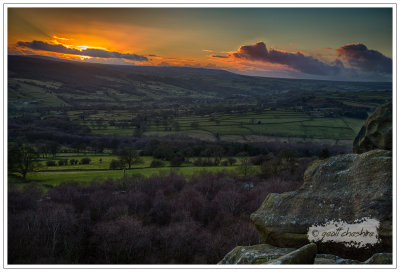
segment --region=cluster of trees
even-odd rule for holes
[[[268,143],[261,146],[244,144],[226,143],[211,144],[198,141],[183,141],[161,142],[158,140],[150,140],[144,144],[139,142],[134,145],[122,145],[113,152],[119,156],[117,160],[112,160],[109,165],[110,169],[131,169],[133,165],[144,163],[140,155],[151,155],[155,158],[149,167],[163,167],[165,164],[163,160],[169,161],[171,167],[179,167],[185,162],[189,163],[195,166],[231,166],[237,163],[237,159],[233,158],[232,153],[239,158],[239,173],[245,176],[253,174],[253,165],[259,165],[261,171],[265,177],[267,172],[276,174],[277,169],[287,168],[289,164],[293,164],[294,160],[304,156],[301,152],[291,148],[283,148],[278,152],[269,152],[268,149]],[[38,147],[31,145],[19,143],[11,143],[9,147],[9,172],[20,173],[24,180],[28,172],[34,169],[41,154]],[[90,158],[82,158],[80,161],[76,159],[67,160],[63,159],[58,161],[50,160],[46,162],[46,166],[55,166],[83,164],[90,164]],[[318,155],[321,159],[327,158],[333,153],[326,147],[321,149]],[[340,149],[332,149],[334,154],[340,152]],[[136,147],[142,146],[143,150],[140,153]],[[188,159],[194,156],[200,156],[194,160]],[[241,150],[246,150],[249,152],[243,152],[235,153]]]
[[[83,164],[82,165],[90,164],[91,160],[90,158],[82,158],[81,160],[75,159],[62,159],[57,161],[57,162],[53,160],[48,160],[46,163],[47,166],[57,166],[55,165],[61,166],[68,165],[68,163],[71,165]]]
[[[270,153],[277,155],[283,150],[295,153],[297,157],[309,157],[320,156],[322,151],[328,149],[331,155],[351,152],[351,147],[343,146],[328,146],[320,144],[310,143],[293,143],[273,142],[251,143],[224,142],[212,143],[184,138],[180,139],[171,139],[166,138],[162,139],[141,139],[136,141],[134,145],[136,149],[142,150],[140,155],[153,156],[158,159],[169,160],[174,157],[178,156],[183,157],[201,157],[209,161],[216,160],[219,166],[222,157],[236,157],[245,154],[252,157],[262,155],[266,155]]]
[[[164,137],[158,138],[144,138],[106,135],[102,136],[95,135],[91,135],[87,127],[80,125],[78,122],[69,120],[67,116],[62,115],[57,118],[53,117],[52,118],[42,119],[34,115],[23,115],[15,119],[11,118],[9,121],[9,137],[34,148],[38,154],[43,158],[53,157],[59,152],[66,151],[80,153],[87,151],[101,153],[106,149],[112,150],[116,153],[128,146],[132,146],[135,150],[142,150],[140,155],[144,155],[153,156],[157,159],[170,161],[172,165],[178,166],[185,161],[185,158],[192,157],[200,157],[204,158],[196,163],[199,165],[209,165],[211,161],[213,165],[229,164],[229,162],[222,162],[220,157],[235,157],[237,154],[245,152],[250,156],[265,155],[271,152],[275,154],[279,153],[283,149],[292,149],[297,151],[300,157],[304,157],[319,156],[322,151],[326,146],[311,143],[295,144],[274,142],[264,143],[234,143],[226,142],[210,143],[183,137],[179,138],[175,136],[175,138]],[[350,147],[337,146],[328,147],[331,155],[342,153],[351,152]],[[143,123],[148,121],[148,116],[139,114],[134,120],[136,125],[143,128]],[[115,161],[114,165],[118,165]]]
[[[143,161],[140,157],[139,153],[134,147],[130,146],[127,147],[119,149],[116,153],[117,153],[119,158],[118,160],[114,160],[114,158],[110,163],[110,169],[119,169],[126,168],[131,169],[134,164],[138,164],[143,163]]]
[[[9,146],[8,153],[8,170],[14,172],[20,173],[24,180],[28,172],[32,171],[37,163],[37,152],[32,146],[24,144],[13,144]]]
[[[137,140],[133,137],[111,136],[104,136],[92,135],[88,127],[80,124],[76,121],[72,121],[66,116],[62,116],[42,119],[37,116],[25,114],[17,118],[9,118],[8,127],[9,138],[19,142],[28,143],[34,146],[41,157],[45,158],[51,156],[55,156],[56,153],[65,150],[78,153],[89,151],[99,153],[103,152],[105,148],[112,149],[116,149],[122,144],[132,144]]]
[[[109,181],[102,184],[94,183],[88,186],[71,183],[62,184],[44,193],[33,186],[28,186],[23,190],[10,190],[8,197],[8,260],[10,264],[38,263],[101,264],[175,264],[216,264],[229,250],[238,245],[249,245],[261,243],[259,236],[248,216],[257,209],[269,192],[279,193],[296,189],[301,185],[301,179],[285,176],[266,179],[238,177],[221,173],[216,174],[204,173],[187,180],[181,176],[174,175],[145,178],[140,176],[127,177],[119,181]]]

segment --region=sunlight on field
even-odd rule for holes
[[[94,181],[104,181],[110,179],[120,179],[124,177],[124,170],[91,171],[82,171],[56,172],[37,172],[29,173],[28,178],[29,181],[42,185],[48,185],[55,186],[67,182],[75,182],[84,183]],[[143,168],[126,170],[125,175],[127,177],[138,174],[148,177],[155,175],[160,175],[165,176],[174,173],[186,176],[187,177],[198,174],[205,171],[208,172],[220,172],[222,171],[235,172],[238,166],[213,166],[211,167],[181,167]]]

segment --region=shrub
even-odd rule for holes
[[[178,167],[184,162],[184,158],[180,156],[174,156],[170,161],[172,167]]]
[[[49,166],[56,166],[56,162],[54,160],[50,160],[46,162],[46,165]]]
[[[110,169],[116,170],[117,169],[122,169],[123,167],[123,163],[119,160],[117,160],[113,159],[110,163]]]
[[[70,159],[70,163],[71,165],[75,165],[78,164],[78,160],[76,159]]]
[[[228,164],[231,165],[231,166],[237,162],[237,160],[235,158],[231,157],[226,160],[230,163]]]
[[[59,166],[67,165],[68,164],[68,160],[66,159],[62,159],[64,160],[59,160],[58,163]]]
[[[221,162],[221,166],[228,166],[229,165],[229,161],[227,160],[225,160]]]
[[[277,158],[275,159],[263,162],[260,166],[260,173],[261,177],[266,178],[278,174],[279,170],[282,168],[281,161]]]
[[[151,162],[150,167],[163,167],[165,165],[163,161],[158,159],[155,159]]]
[[[89,164],[91,161],[91,159],[89,158],[82,158],[80,162],[82,164]]]

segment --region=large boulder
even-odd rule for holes
[[[277,259],[268,262],[267,264],[273,264],[277,265],[286,264],[313,264],[317,251],[317,247],[315,243],[311,243],[309,244],[304,246],[281,257]]]
[[[368,264],[392,264],[392,254],[390,253],[376,253],[368,259],[366,261],[362,262],[356,260],[348,259],[344,259],[340,257],[330,254],[318,254],[316,255],[314,260],[314,264]]]
[[[344,259],[340,257],[330,254],[317,254],[314,260],[314,264],[362,264],[362,262],[356,260],[348,259]]]
[[[266,244],[260,244],[252,246],[237,246],[222,259],[218,264],[313,264],[317,251],[317,246],[313,242],[298,249],[290,248],[281,248],[273,246]]]
[[[280,247],[290,247],[298,248],[309,243],[308,230],[311,226],[325,224],[330,221],[342,221],[350,224],[363,218],[372,218],[380,222],[378,233],[381,242],[368,248],[347,247],[340,243],[318,243],[318,253],[327,253],[358,260],[363,261],[377,252],[392,252],[392,152],[384,150],[373,150],[362,154],[349,154],[332,157],[325,160],[312,163],[304,173],[304,184],[296,191],[279,194],[269,194],[259,209],[251,215],[251,220],[255,225],[265,243]]]
[[[363,263],[367,264],[392,264],[392,254],[390,253],[377,253]]]
[[[252,246],[238,246],[224,256],[224,258],[217,264],[260,264],[265,263],[283,256],[295,250],[294,248],[281,248],[266,244],[260,244]]]
[[[353,143],[353,152],[360,154],[371,150],[376,149],[392,150],[392,103],[388,103],[378,107],[366,121],[364,125],[358,134]]]

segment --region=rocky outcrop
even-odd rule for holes
[[[281,248],[273,246],[266,244],[260,244],[252,246],[238,246],[228,253],[225,256],[218,264],[259,264],[266,263],[272,260],[277,259],[295,250],[294,248]]]
[[[298,248],[309,243],[307,232],[309,227],[326,223],[330,221],[342,221],[350,223],[365,217],[377,219],[381,224],[378,232],[381,243],[367,249],[363,248],[350,248],[340,244],[317,243],[318,247],[318,253],[328,253],[363,261],[376,252],[391,252],[392,244],[392,152],[384,150],[373,150],[362,154],[349,154],[332,157],[322,161],[317,161],[310,165],[304,175],[304,183],[301,188],[296,191],[279,194],[269,194],[259,209],[251,215],[251,219],[257,228],[265,243],[280,247]]]
[[[258,210],[251,215],[251,219],[266,244],[249,247],[237,247],[225,256],[220,263],[229,264],[298,264],[302,263],[327,264],[392,264],[392,202],[392,103],[380,107],[369,117],[353,143],[353,151],[358,154],[349,154],[332,157],[325,160],[313,162],[304,173],[304,184],[296,191],[279,194],[272,193],[268,195]],[[328,230],[337,230],[338,226],[355,227],[360,225],[350,225],[356,223],[360,224],[360,220],[369,224],[373,221],[375,242],[363,241],[357,244],[352,237],[350,241],[350,246],[341,241],[311,237],[315,233],[319,235],[319,231],[314,232],[312,228],[317,228],[325,234],[330,231],[324,231],[328,222]],[[366,233],[362,224],[359,231],[353,232],[359,235]],[[334,231],[330,235],[339,237]],[[364,235],[361,240],[367,240]],[[316,242],[310,244],[310,240]]]
[[[320,264],[318,265],[325,264],[392,264],[392,254],[390,253],[376,253],[366,261],[362,262],[356,260],[348,259],[344,259],[340,257],[330,254],[317,254],[314,260],[314,264]]]
[[[342,264],[347,265],[352,264],[356,264],[360,265],[365,264],[392,264],[392,253],[376,253],[365,261],[364,262],[352,259],[347,259],[331,254],[317,254],[317,247],[315,243],[310,243],[298,249],[290,248],[281,248],[265,244],[260,244],[252,246],[237,246],[222,259],[218,264],[263,264],[270,265],[293,264],[313,264],[322,265],[326,264],[330,265],[335,264]]]
[[[356,260],[348,259],[344,259],[340,257],[330,254],[317,254],[314,261],[314,264],[362,264],[362,262]]]
[[[266,244],[262,244],[251,246],[240,246],[236,247],[223,258],[218,264],[313,264],[315,256],[317,252],[317,246],[313,243],[311,243],[298,249],[290,248],[281,248],[273,246]]]
[[[266,264],[273,264],[277,265],[284,264],[313,264],[317,251],[317,247],[315,243],[311,243],[309,244],[304,246],[285,255],[277,259],[271,261]]]
[[[377,253],[363,263],[367,264],[392,264],[392,254],[390,253]]]
[[[353,143],[353,152],[360,154],[371,150],[376,149],[392,150],[392,103],[388,103],[378,107],[366,121],[364,125],[358,134]]]

